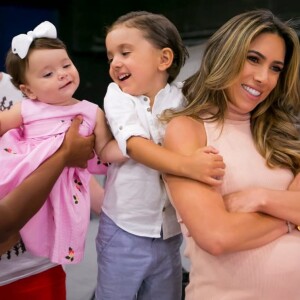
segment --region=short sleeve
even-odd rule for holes
[[[140,136],[148,139],[150,138],[149,134],[145,129],[142,124],[138,116],[137,109],[137,99],[129,95],[130,94],[123,93],[115,83],[111,83],[108,87],[107,92],[104,99],[104,109],[106,117],[112,132],[120,148],[123,155],[128,157],[126,149],[127,141],[130,137],[135,136]]]

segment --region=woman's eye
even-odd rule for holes
[[[113,60],[112,58],[108,58],[108,64],[111,64]]]
[[[63,68],[67,68],[71,66],[71,64],[67,64],[63,66]]]
[[[275,72],[279,73],[282,72],[283,68],[279,66],[273,66],[271,69]]]
[[[257,63],[258,63],[259,60],[258,57],[254,56],[248,56],[247,59],[252,62]]]
[[[129,54],[131,52],[125,51],[127,52],[122,52],[122,55],[125,56]]]

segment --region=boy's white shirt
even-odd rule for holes
[[[162,229],[164,239],[168,238],[180,233],[180,228],[177,220],[175,211],[168,198],[163,181],[159,172],[130,159],[125,162],[120,164],[114,163],[108,168],[107,178],[105,188],[105,194],[103,206],[103,210],[118,226],[126,231],[136,235],[156,238],[160,237]],[[104,108],[107,119],[113,134],[123,154],[127,156],[126,147],[127,140],[133,136],[140,136],[161,145],[163,141],[166,125],[158,121],[158,117],[165,109],[181,107],[183,103],[183,96],[181,92],[182,83],[177,83],[169,84],[156,95],[152,110],[150,107],[150,99],[145,96],[132,96],[121,91],[117,84],[110,83],[104,101]]]

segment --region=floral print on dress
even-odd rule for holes
[[[75,204],[78,204],[79,203],[79,199],[78,195],[74,194],[76,195],[73,195],[73,200]]]
[[[76,177],[74,181],[75,185],[75,186],[79,192],[81,192],[82,184],[82,182],[77,178]]]
[[[80,182],[79,178],[75,178],[74,181],[75,186],[76,190],[80,192],[80,193],[83,191],[81,190],[83,186],[81,180]],[[73,194],[73,200],[75,204],[78,204],[79,202],[79,197],[77,193]]]
[[[102,164],[106,166],[107,167],[112,163],[107,162],[107,163],[102,162],[98,156],[97,157],[97,165],[101,165]]]
[[[71,261],[72,262],[74,260],[75,252],[70,246],[69,248],[68,255],[64,257],[66,258],[66,259]]]
[[[13,148],[4,148],[3,150],[9,153],[14,154],[18,154],[11,149]]]

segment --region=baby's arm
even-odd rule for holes
[[[105,162],[114,163],[120,163],[126,161],[128,158],[124,156],[123,155],[120,149],[116,140],[114,139],[112,139],[105,145],[101,152],[101,160]]]
[[[98,157],[100,157],[101,161],[106,162],[118,162],[122,161],[126,159],[121,152],[115,140],[114,140],[106,120],[104,112],[99,108],[97,114],[97,119],[95,128],[94,133],[96,137],[95,146],[95,150]]]
[[[221,156],[217,154],[217,150],[212,147],[204,147],[199,149],[190,155],[186,156],[173,152],[161,146],[156,144],[151,140],[136,136],[128,138],[127,143],[127,154],[133,159],[149,167],[157,170],[161,172],[189,178],[203,182],[212,185],[217,185],[221,183],[224,172],[225,165]]]
[[[0,112],[0,136],[1,136],[6,132],[11,129],[20,127],[22,125],[23,121],[21,114],[21,103],[16,103],[16,104],[12,106],[9,110],[7,110]]]
[[[92,211],[98,215],[100,214],[104,196],[104,189],[96,179],[94,175],[92,175],[91,178],[89,186],[90,188],[90,195],[91,207]]]

